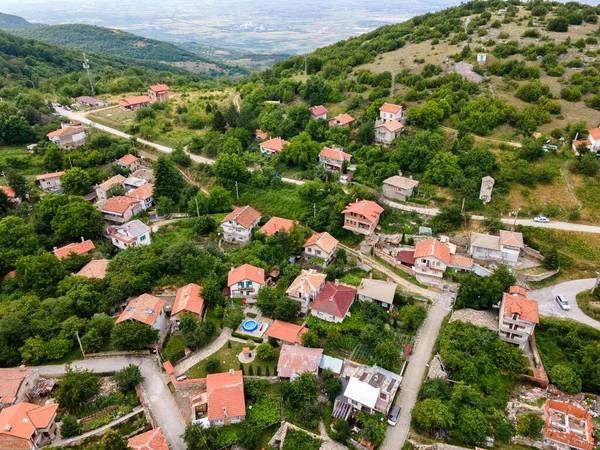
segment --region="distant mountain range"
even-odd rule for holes
[[[0,29],[8,30],[34,28],[40,26],[30,22],[23,18],[15,15],[5,14],[0,12]]]

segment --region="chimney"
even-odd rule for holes
[[[411,176],[410,174],[409,179],[411,179],[412,181],[413,177],[412,174]]]
[[[224,417],[227,417],[227,411],[226,407],[223,407],[223,411]]]
[[[398,170],[398,176],[402,176],[402,171],[400,170]]]
[[[233,264],[232,263],[230,271],[234,271],[234,269],[235,269]]]
[[[373,274],[371,271],[369,274],[369,279],[372,279],[373,278]]]
[[[53,251],[56,252],[58,248],[55,246],[54,248],[53,246]]]
[[[332,302],[333,300],[333,296],[330,296],[329,301]]]
[[[11,426],[10,424],[6,424],[5,426],[5,430],[7,431],[11,431]]]
[[[234,375],[235,371],[234,373],[234,369],[229,369],[229,373],[230,375]]]
[[[81,236],[81,242],[83,243],[85,240],[83,236]]]
[[[335,286],[339,286],[340,282],[339,283],[339,279],[335,279]]]

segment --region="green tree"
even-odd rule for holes
[[[306,347],[315,348],[319,347],[320,343],[319,338],[316,332],[315,332],[311,330],[308,331],[302,335],[302,345]]]
[[[399,365],[401,356],[399,351],[396,345],[393,341],[386,341],[378,344],[375,348],[373,355],[373,359],[376,364],[386,369],[393,371],[397,370]]]
[[[78,167],[73,167],[65,172],[60,178],[61,182],[61,186],[64,190],[66,194],[73,195],[82,196],[91,191],[92,181],[90,175],[84,170]]]
[[[322,77],[310,77],[306,82],[305,86],[303,86],[301,93],[303,99],[312,106],[323,104],[327,102],[332,91],[331,87]]]
[[[12,216],[0,220],[0,274],[4,275],[15,267],[16,261],[23,256],[30,255],[36,253],[40,250],[39,242],[32,226],[19,217]]]
[[[553,19],[552,19],[548,22],[547,29],[548,31],[561,32],[567,32],[569,27],[569,22],[567,18],[560,16]]]
[[[7,179],[8,185],[12,188],[15,193],[16,197],[23,200],[26,200],[30,190],[30,188],[25,177],[19,173],[13,170],[12,170],[7,173]]]
[[[60,433],[62,438],[69,438],[81,434],[81,428],[76,418],[72,415],[67,414],[63,416],[61,422]]]
[[[47,360],[60,360],[72,350],[74,343],[72,339],[54,338],[45,343],[45,352]]]
[[[213,116],[212,123],[212,129],[217,132],[222,133],[226,132],[226,128],[227,124],[223,115],[218,109],[214,114]]]
[[[322,148],[317,142],[313,141],[307,132],[302,132],[290,140],[290,145],[284,147],[283,151],[281,154],[282,159],[288,163],[302,169],[306,169],[314,165]]]
[[[64,167],[63,160],[63,151],[53,145],[48,147],[45,151],[43,159],[43,164],[46,169],[50,171],[56,171],[60,170]]]
[[[100,450],[127,450],[128,448],[127,442],[121,434],[117,431],[113,429],[108,429],[104,434],[101,441],[100,446]]]
[[[172,160],[161,154],[153,166],[155,180],[153,194],[155,198],[165,197],[169,198],[175,203],[179,203],[179,198],[184,187],[185,183],[181,174]]]
[[[589,152],[582,155],[579,159],[579,165],[578,163],[579,172],[587,176],[591,177],[595,176],[600,168],[600,163],[595,153]]]
[[[216,176],[225,181],[236,181],[243,182],[247,180],[250,175],[242,158],[236,154],[230,154],[224,153],[219,156],[213,167],[213,170]]]
[[[448,186],[452,181],[460,176],[462,172],[458,164],[460,158],[450,152],[440,152],[433,157],[424,175],[424,180],[431,183],[441,186]]]
[[[570,367],[564,364],[557,364],[548,371],[548,375],[552,383],[556,385],[556,387],[566,394],[574,395],[580,392],[582,387],[582,380]]]
[[[90,203],[79,197],[70,197],[68,203],[58,208],[55,215],[50,224],[53,232],[64,240],[79,240],[82,236],[91,239],[101,238],[104,230],[104,223],[101,212]]]
[[[408,110],[408,120],[412,123],[422,128],[431,129],[438,128],[444,118],[444,111],[435,100],[430,100],[425,103],[423,107],[413,107]]]
[[[146,348],[151,344],[157,341],[158,337],[158,330],[140,322],[134,321],[130,321],[120,323],[114,326],[111,335],[112,345],[121,350],[141,350]]]
[[[66,373],[60,380],[57,394],[57,398],[61,406],[68,409],[72,409],[80,405],[99,392],[101,383],[100,377],[91,371],[87,370],[74,369],[70,366],[66,366]]]
[[[544,425],[544,419],[538,414],[531,412],[527,413],[517,414],[517,430],[519,435],[530,438],[537,439],[541,436],[541,430]]]
[[[556,246],[552,246],[544,255],[544,260],[543,262],[546,267],[551,270],[555,270],[559,268],[560,262],[559,258],[559,254]]]
[[[426,318],[427,314],[426,309],[421,306],[417,305],[406,305],[399,309],[399,316],[403,323],[407,326],[410,331],[416,331]]]
[[[337,396],[341,394],[342,390],[342,384],[341,379],[335,376],[332,371],[328,369],[324,369],[321,373],[321,377],[323,380],[323,388],[329,400],[333,404]]]
[[[457,416],[456,423],[452,434],[460,441],[472,445],[482,442],[484,442],[487,434],[487,420],[484,414],[479,410],[471,408],[467,406],[461,409],[460,413]]]
[[[121,369],[115,373],[115,380],[121,392],[126,393],[133,391],[137,385],[143,382],[144,378],[141,373],[139,366],[131,364]]]
[[[46,355],[45,350],[45,346],[44,342],[40,336],[32,337],[26,339],[24,344],[19,350],[24,362],[27,364],[35,365],[41,363],[45,359]]]
[[[206,372],[209,374],[217,373],[220,369],[221,363],[216,357],[212,356],[206,360],[205,365]]]
[[[263,343],[258,346],[256,350],[256,354],[258,358],[262,360],[265,360],[276,357],[276,353],[275,351],[271,345],[267,343]]]
[[[85,352],[90,353],[95,353],[99,351],[102,347],[104,343],[104,339],[96,328],[91,328],[81,339],[81,343],[83,347]]]
[[[17,260],[15,271],[15,278],[19,287],[27,291],[31,291],[43,298],[51,296],[55,294],[57,284],[67,275],[66,271],[60,261],[53,255],[49,253],[45,253],[38,256],[25,256]]]
[[[412,424],[418,431],[432,433],[436,430],[441,430],[450,431],[454,424],[454,416],[446,405],[439,399],[428,398],[421,401],[417,402],[412,411]]]
[[[290,298],[284,295],[278,302],[273,313],[273,318],[277,320],[289,321],[293,318],[300,312],[301,306],[299,302]]]

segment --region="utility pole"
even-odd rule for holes
[[[84,59],[83,66],[84,70],[86,70],[88,77],[90,85],[92,97],[93,96],[95,95],[95,90],[94,88],[91,74],[90,69],[89,61],[86,56],[84,52],[83,54]]]
[[[236,180],[235,184],[236,192],[236,197],[239,202],[239,196],[238,183]]]
[[[198,202],[197,196],[196,198],[195,196],[195,201],[197,213],[197,216],[200,217]]]
[[[465,224],[465,231],[467,231],[467,221],[465,213],[465,198],[463,198],[462,203],[462,205],[461,210],[462,214]]]
[[[76,331],[76,337],[82,353],[84,360],[85,358],[85,353],[81,342],[80,339],[78,331]]]
[[[390,93],[390,97],[392,100],[394,96],[395,80],[395,75],[392,71],[391,86]]]
[[[316,203],[313,203],[313,215],[316,219]]]
[[[73,168],[72,162],[69,154],[68,158],[70,165],[71,168]]]
[[[521,208],[519,207],[516,212],[514,221],[513,226],[513,230],[514,232],[516,228],[516,224],[519,213]]]

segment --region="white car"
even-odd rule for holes
[[[549,223],[550,221],[547,217],[543,216],[538,216],[533,219],[535,221],[533,222],[544,223]]]
[[[570,306],[568,301],[565,297],[561,295],[557,295],[555,298],[556,301],[561,308],[562,309],[566,311],[568,311],[570,310]]]

